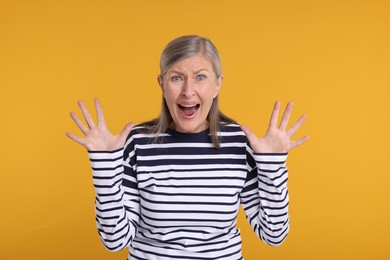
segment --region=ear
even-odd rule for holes
[[[163,81],[161,75],[158,75],[157,80],[160,87],[162,91],[162,92],[164,96],[164,92]]]
[[[222,74],[216,81],[216,86],[215,91],[214,98],[219,94],[223,81],[224,78]]]

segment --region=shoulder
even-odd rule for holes
[[[132,129],[127,137],[127,138],[126,142],[130,140],[131,139],[133,139],[138,136],[138,135],[147,133],[147,128],[143,123],[141,124],[135,125]]]
[[[228,123],[222,122],[219,124],[219,128],[220,132],[242,132],[241,128],[239,124],[234,122],[235,123]]]
[[[221,123],[219,127],[218,135],[225,143],[226,141],[233,142],[237,142],[246,143],[247,141],[246,135],[245,135],[240,126],[238,123]]]
[[[152,129],[153,125],[153,121],[148,121],[135,125],[128,135],[126,140],[125,147],[130,146],[134,146],[134,144],[145,144],[149,143],[159,135],[159,134],[154,133]]]
[[[156,120],[152,120],[148,121],[135,125],[128,135],[127,140],[133,137],[141,135],[146,135],[151,134],[155,131],[152,130],[155,128],[156,124]]]
[[[219,132],[223,134],[223,133],[227,133],[239,135],[245,135],[240,126],[238,123],[223,123],[223,122],[219,124]]]

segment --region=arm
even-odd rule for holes
[[[117,150],[109,152],[91,151],[88,152],[93,172],[93,181],[96,193],[96,220],[98,231],[103,243],[108,250],[113,251],[118,251],[128,246],[135,236],[140,213],[139,196],[135,173],[131,164],[131,158],[125,155],[123,156],[124,149],[122,148]]]
[[[289,221],[288,206],[289,200],[287,186],[288,173],[285,163],[287,154],[252,154],[252,150],[248,147],[248,164],[255,166],[250,168],[245,185],[241,193],[241,202],[246,214],[247,219],[258,237],[266,243],[272,246],[278,246],[285,240],[289,230]]]
[[[70,114],[72,119],[83,133],[86,137],[79,137],[70,133],[65,133],[68,137],[77,143],[85,147],[88,151],[93,172],[93,181],[96,192],[96,219],[99,233],[105,246],[110,250],[114,251],[118,251],[127,246],[132,240],[136,232],[139,215],[139,198],[134,168],[134,159],[130,156],[135,154],[131,152],[134,147],[130,138],[127,142],[124,149],[124,144],[129,133],[133,127],[135,123],[130,123],[125,126],[119,135],[114,135],[108,130],[99,100],[95,98],[95,105],[97,116],[97,126],[93,121],[91,115],[82,101],[78,103],[84,117],[86,124],[81,121],[73,112]]]
[[[271,245],[280,245],[286,237],[289,229],[289,222],[288,205],[289,201],[287,185],[288,174],[285,162],[287,157],[287,153],[292,149],[304,143],[310,137],[306,136],[297,140],[291,140],[291,138],[305,120],[306,116],[301,116],[296,123],[293,124],[290,129],[286,130],[293,104],[290,102],[287,106],[278,128],[277,125],[280,103],[276,101],[271,117],[268,129],[264,137],[259,138],[247,127],[241,126],[250,144],[247,149],[248,176],[241,194],[241,200],[248,219],[256,233],[262,240]]]

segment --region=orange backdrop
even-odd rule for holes
[[[1,188],[0,193],[0,259],[126,259],[127,252],[111,253],[105,250],[98,237],[94,219],[94,194],[89,163],[85,150],[65,137],[65,131],[80,133],[68,115],[70,111],[77,111],[77,100],[82,99],[92,108],[93,97],[99,97],[103,104],[109,126],[117,133],[127,121],[141,122],[155,117],[159,111],[161,94],[156,80],[160,52],[168,41],[183,34],[199,34],[211,38],[220,50],[225,78],[221,94],[221,108],[227,114],[261,134],[265,132],[273,102],[278,98],[284,105],[290,100],[295,101],[294,122],[302,112],[308,114],[308,120],[296,136],[312,135],[308,143],[290,153],[288,163],[290,173],[291,231],[285,243],[279,248],[268,247],[254,236],[241,211],[239,222],[243,235],[243,251],[246,260],[265,259],[389,259],[388,235],[390,231],[389,172],[387,165],[390,143],[389,101],[390,65],[390,2],[385,0],[311,0],[173,1],[90,0],[86,1],[0,0],[0,86],[1,90],[0,165]]]

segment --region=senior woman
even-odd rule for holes
[[[104,244],[109,250],[117,251],[130,246],[128,259],[216,259],[233,260],[242,259],[240,230],[236,227],[239,204],[243,206],[248,220],[257,236],[267,244],[275,246],[281,244],[285,239],[289,230],[288,197],[287,183],[288,175],[285,163],[288,151],[308,140],[307,136],[294,141],[290,139],[306,118],[302,115],[290,129],[286,130],[292,108],[292,102],[287,105],[279,125],[277,126],[280,103],[275,102],[268,130],[263,138],[259,138],[246,127],[240,126],[231,119],[221,113],[218,107],[218,96],[223,80],[220,57],[216,48],[209,39],[192,35],[176,38],[165,47],[161,56],[158,82],[162,91],[162,111],[157,119],[138,125],[128,123],[118,135],[114,135],[108,130],[99,100],[95,99],[97,119],[95,123],[83,102],[78,103],[87,124],[86,126],[72,111],[71,117],[86,137],[79,137],[67,132],[67,136],[87,149],[92,167],[94,184],[96,192],[96,218],[98,231]]]

